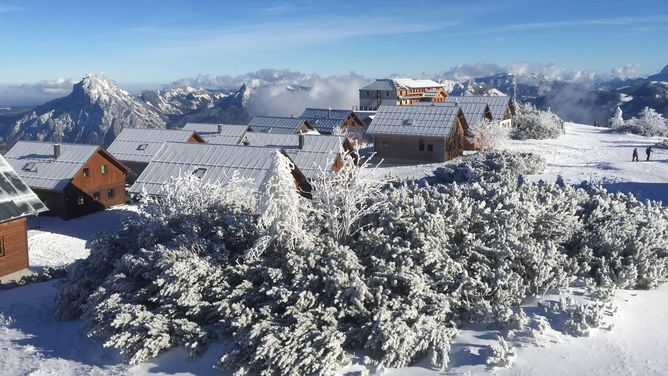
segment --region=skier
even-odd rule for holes
[[[639,157],[637,148],[634,148],[633,153],[633,159],[631,160],[635,161],[639,161]]]
[[[650,146],[646,149],[646,153],[647,157],[646,161],[649,161],[650,159],[650,155],[653,151],[651,146]]]

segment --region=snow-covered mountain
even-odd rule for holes
[[[166,118],[137,97],[120,88],[104,74],[87,75],[82,81],[75,84],[72,91],[68,96],[54,100],[23,113],[0,119],[0,131],[6,143],[18,140],[48,140],[59,139],[65,142],[101,144],[109,144],[123,127],[150,128],[165,128]]]
[[[216,103],[235,93],[225,90],[212,90],[195,88],[188,86],[182,87],[171,87],[160,90],[147,90],[142,92],[140,98],[145,102],[162,114],[166,116],[174,116],[183,115],[200,110],[214,107]]]
[[[199,97],[207,99],[199,102],[200,106],[188,112],[184,111],[180,113],[170,114],[165,112],[169,119],[168,122],[169,127],[174,127],[179,128],[189,122],[225,123],[236,124],[246,124],[250,119],[250,115],[248,109],[252,89],[246,85],[242,85],[236,92],[228,93],[214,90],[198,89]],[[167,108],[178,108],[179,104],[184,103],[184,97],[181,95],[172,95],[169,99],[165,96],[159,96],[162,102],[167,104]],[[165,89],[171,93],[170,89]]]

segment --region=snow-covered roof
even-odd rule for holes
[[[420,103],[414,104],[420,106],[429,106],[452,107],[460,107],[463,112],[468,125],[472,125],[473,126],[479,123],[483,118],[489,107],[486,103],[459,103],[454,101],[452,102],[440,102],[424,103]]]
[[[107,149],[108,152],[121,161],[131,162],[148,163],[161,149],[165,142],[188,142],[191,137],[200,138],[194,131],[188,130],[179,130],[157,129],[124,128],[111,145]]]
[[[447,137],[450,133],[458,117],[463,115],[462,111],[459,107],[414,105],[408,106],[389,106],[383,105],[378,110],[368,129],[368,133],[375,135],[413,136],[436,137]]]
[[[339,129],[351,115],[355,116],[352,110],[338,109],[314,108],[306,108],[299,118],[307,119],[312,126],[320,133],[333,133],[335,129]]]
[[[443,87],[443,85],[439,83],[429,79],[423,79],[401,78],[394,78],[393,80],[396,85],[401,88],[411,89],[424,88],[428,88]]]
[[[129,191],[136,194],[145,192],[151,195],[159,195],[163,186],[173,178],[185,173],[191,173],[199,169],[204,169],[201,178],[207,181],[224,184],[230,180],[236,170],[241,178],[250,179],[251,189],[256,189],[262,185],[271,170],[273,155],[281,149],[275,148],[226,145],[202,143],[177,143],[167,142],[138,178]]]
[[[382,91],[384,90],[393,91],[397,88],[407,89],[430,88],[442,88],[445,86],[433,80],[425,79],[399,78],[395,78],[393,79],[378,79],[360,89],[361,90]]]
[[[494,120],[502,120],[506,118],[508,111],[512,111],[512,104],[511,97],[507,96],[447,96],[444,103],[453,102],[464,104],[465,103],[484,103],[488,105]]]
[[[208,142],[211,143],[233,145],[238,144],[244,135],[250,128],[248,125],[232,124],[222,124],[200,123],[187,123],[182,129],[196,132]]]
[[[5,158],[0,155],[0,223],[26,216],[34,215],[48,210],[33,191],[27,185]]]
[[[309,129],[314,130],[313,126],[306,120],[301,118],[287,117],[261,116],[256,116],[250,121],[249,125],[254,132],[275,133],[298,133],[303,124]]]
[[[8,152],[5,156],[7,161],[28,185],[33,189],[39,189],[61,191],[68,185],[71,180],[85,164],[100,148],[95,145],[73,144],[60,144],[60,155],[56,159],[54,152],[54,143],[30,141],[19,141]]]

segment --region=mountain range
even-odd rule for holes
[[[352,75],[347,79],[321,79],[314,75],[279,71],[280,75],[262,70],[262,80],[250,77],[238,88],[224,88],[206,89],[187,86],[193,82],[179,82],[177,86],[156,90],[145,90],[138,97],[122,89],[104,74],[88,75],[73,86],[71,94],[32,108],[0,108],[0,138],[3,143],[12,143],[20,139],[37,140],[56,140],[67,142],[109,145],[123,127],[152,128],[178,128],[189,122],[247,123],[252,115],[259,114],[290,115],[308,106],[348,107],[356,104],[357,89],[362,86],[366,79]],[[561,80],[542,74],[515,74],[507,73],[475,78],[464,81],[440,80],[452,95],[511,95],[519,101],[535,104],[538,108],[550,108],[565,120],[586,123],[598,122],[605,124],[618,105],[627,117],[636,116],[647,105],[668,117],[668,65],[661,72],[646,78],[622,79],[577,82]],[[234,81],[225,79],[228,84]]]

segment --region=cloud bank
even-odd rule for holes
[[[73,79],[58,78],[54,80],[45,80],[32,84],[8,85],[0,85],[0,106],[26,106],[42,104],[50,100],[68,95],[72,91],[72,87],[77,81]]]

